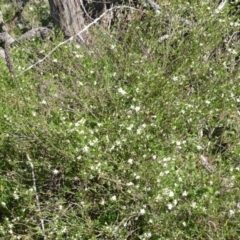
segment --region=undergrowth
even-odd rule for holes
[[[12,46],[11,51],[17,77],[16,83],[1,60],[0,71],[1,102],[0,109],[0,157],[1,161],[0,178],[0,239],[126,239],[130,240],[189,239],[239,239],[239,224],[240,202],[239,196],[240,170],[239,164],[240,158],[239,144],[240,132],[239,124],[240,78],[238,71],[239,48],[238,39],[239,23],[229,15],[228,8],[219,14],[213,14],[216,6],[212,1],[198,1],[191,3],[169,1],[169,5],[158,15],[146,11],[138,18],[128,23],[122,22],[113,28],[110,35],[96,27],[91,30],[95,44],[83,46],[70,42],[60,47],[47,59],[30,70],[22,73],[29,66],[46,55],[55,46],[64,40],[60,33],[43,42],[37,39]]]

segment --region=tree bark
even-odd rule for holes
[[[70,37],[76,34],[83,29],[85,21],[84,13],[83,9],[81,5],[82,1],[78,0],[49,0],[50,10],[53,21],[53,23],[61,29],[62,29],[66,37]],[[78,41],[84,41],[84,36],[82,35],[83,36],[78,36]]]

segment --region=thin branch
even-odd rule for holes
[[[132,7],[126,6],[117,6],[119,7],[114,7],[106,11],[97,18],[92,22],[90,24],[86,26],[80,31],[76,34],[64,41],[60,43],[55,47],[43,58],[39,60],[27,68],[18,75],[22,75],[25,72],[31,69],[40,63],[44,61],[54,52],[61,46],[69,42],[73,41],[75,37],[80,36],[80,34],[81,34],[86,31],[92,26],[98,22],[101,18],[107,14],[107,13],[112,11],[118,9],[126,8],[138,11],[141,11],[137,9]]]
[[[145,0],[150,6],[153,10],[156,10],[154,11],[158,14],[160,14],[161,10],[160,6],[156,4],[153,0]]]
[[[216,14],[220,13],[225,6],[228,0],[222,0],[222,2],[220,3],[215,11],[215,13],[218,13]]]
[[[200,155],[202,165],[206,170],[208,173],[213,173],[214,170],[212,166],[209,161],[209,159],[203,155]]]
[[[32,174],[33,186],[35,194],[36,201],[37,203],[37,207],[40,214],[41,211],[39,196],[37,190],[36,179],[34,170],[34,166],[28,154],[26,155],[30,166],[32,170]],[[41,217],[40,219],[42,232],[44,233],[45,230],[44,221]],[[46,240],[45,236],[44,239],[45,240]]]

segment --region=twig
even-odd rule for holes
[[[154,1],[150,0],[145,0],[148,4],[149,2],[150,7],[155,10],[155,11],[158,15],[159,13],[160,15],[161,9],[159,6],[160,5],[157,5]]]
[[[206,170],[208,173],[213,173],[213,168],[210,163],[208,159],[208,158],[203,155],[200,156],[202,165]]]
[[[6,63],[10,73],[13,74],[14,74],[14,69],[11,57],[10,56],[10,42],[6,41],[5,40],[4,48],[4,52]]]
[[[28,154],[26,155],[30,166],[32,170],[32,177],[33,183],[33,187],[35,194],[36,201],[37,203],[37,207],[40,214],[41,210],[39,196],[37,190],[36,179],[34,170],[34,166]],[[42,232],[44,233],[45,230],[44,221],[41,217],[40,219]],[[46,240],[46,237],[44,237],[44,240]]]
[[[226,4],[227,2],[227,0],[223,0],[218,6],[216,10],[215,9],[215,13],[218,13],[216,14],[220,13]]]

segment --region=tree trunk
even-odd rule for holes
[[[83,29],[85,21],[84,12],[82,7],[81,4],[82,1],[78,0],[49,0],[50,10],[53,21],[53,23],[57,26],[62,29],[66,37],[70,37],[76,34]],[[78,36],[77,40],[80,41],[84,41],[84,34],[80,36]]]

